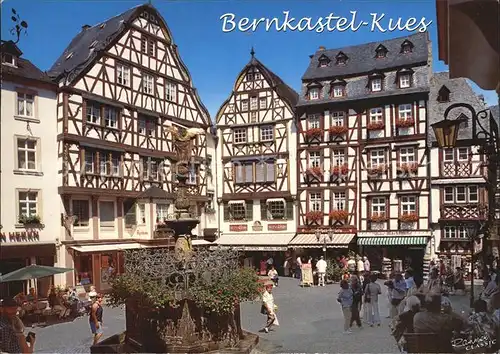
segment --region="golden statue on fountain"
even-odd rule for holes
[[[189,128],[182,131],[174,127],[170,127],[166,130],[171,133],[175,151],[177,156],[176,169],[176,177],[178,181],[174,205],[176,210],[175,211],[174,218],[170,218],[166,221],[166,225],[174,231],[175,243],[175,257],[182,267],[185,267],[186,262],[191,258],[192,252],[191,232],[200,222],[196,215],[195,217],[188,211],[192,204],[189,199],[186,182],[189,174],[189,163],[191,163],[194,139],[198,136],[206,132],[200,128]]]

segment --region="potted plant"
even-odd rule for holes
[[[36,215],[32,215],[28,216],[26,214],[22,214],[19,218],[19,223],[25,225],[37,225],[41,224],[41,220],[40,216]]]
[[[402,222],[414,222],[418,221],[419,218],[417,214],[415,213],[410,213],[406,214],[403,214],[399,216],[399,220]]]
[[[418,163],[412,162],[410,163],[403,163],[398,165],[398,170],[403,172],[410,173],[415,173],[418,171],[418,167],[419,167]]]
[[[348,218],[349,214],[346,210],[340,209],[338,210],[334,210],[329,213],[329,218],[333,220],[340,221],[346,221]]]
[[[323,212],[319,211],[311,211],[306,213],[306,219],[311,222],[316,222],[320,221],[323,217]]]
[[[384,164],[382,165],[378,165],[369,167],[368,169],[368,173],[371,175],[379,175],[385,172],[386,170],[386,165]]]
[[[322,167],[311,167],[307,169],[306,168],[305,175],[309,177],[314,177],[319,178],[323,176],[323,170],[320,168]]]
[[[379,121],[380,122],[372,122],[368,123],[367,128],[369,130],[380,130],[384,129],[385,125],[383,122]]]
[[[307,130],[306,131],[305,133],[307,141],[315,138],[320,139],[323,133],[322,129],[318,128],[311,128]]]
[[[331,126],[329,129],[329,131],[330,135],[335,136],[339,136],[344,134],[348,132],[348,128],[346,126],[340,125],[342,126]]]
[[[385,213],[374,213],[370,216],[370,220],[373,222],[383,222],[387,221],[387,217],[386,217]]]
[[[408,117],[406,118],[400,118],[396,120],[396,127],[401,128],[406,128],[414,126],[415,121],[412,117]]]
[[[337,166],[333,166],[332,169],[332,174],[335,175],[346,175],[348,172],[348,165],[346,164],[342,164],[344,165]]]

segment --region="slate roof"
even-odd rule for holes
[[[160,188],[155,186],[152,186],[139,195],[137,198],[140,199],[144,198],[144,199],[148,198],[159,199],[170,199],[171,197],[167,192]]]
[[[30,61],[26,59],[18,57],[17,60],[17,66],[15,67],[7,65],[1,65],[0,68],[2,76],[7,75],[11,75],[21,77],[27,79],[39,81],[48,83],[56,85],[55,84],[46,73],[41,70]],[[0,52],[6,52],[10,54],[21,55],[23,54],[16,45],[11,41],[3,41],[2,39],[0,46]]]
[[[428,141],[431,143],[436,141],[435,135],[431,125],[444,119],[444,113],[447,107],[455,103],[469,103],[477,112],[486,109],[486,105],[473,90],[465,78],[461,78],[449,79],[449,72],[440,72],[434,73],[431,79],[431,86],[428,105],[429,112],[427,121],[428,127]],[[458,140],[472,139],[472,130],[471,113],[467,109],[457,108],[451,111],[447,119],[454,119],[463,114],[469,118],[468,123],[461,126],[459,130]],[[450,91],[449,102],[438,102],[437,98],[439,90],[444,86]],[[489,129],[489,124],[486,120],[482,123],[486,130]]]
[[[319,50],[314,54],[306,71],[302,78],[304,81],[317,79],[339,77],[367,73],[377,70],[386,70],[392,68],[407,66],[412,66],[419,63],[426,63],[430,54],[428,46],[429,38],[427,32],[397,38],[351,46],[333,49]],[[401,46],[406,39],[413,44],[413,49],[411,53],[401,53]],[[348,58],[346,65],[335,65],[336,57],[340,52],[344,53]],[[327,67],[319,67],[319,62],[318,60],[320,56],[327,56],[331,61],[331,65]],[[376,50],[382,44],[387,50],[386,58],[376,58]]]

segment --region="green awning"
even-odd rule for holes
[[[358,237],[357,244],[365,246],[388,246],[409,245],[427,245],[427,237],[409,236],[407,237]]]

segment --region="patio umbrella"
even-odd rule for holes
[[[65,273],[73,270],[73,268],[64,268],[47,266],[37,265],[30,265],[25,267],[6,274],[1,276],[0,277],[0,282],[21,281],[26,280],[37,279],[50,276],[57,274]]]

